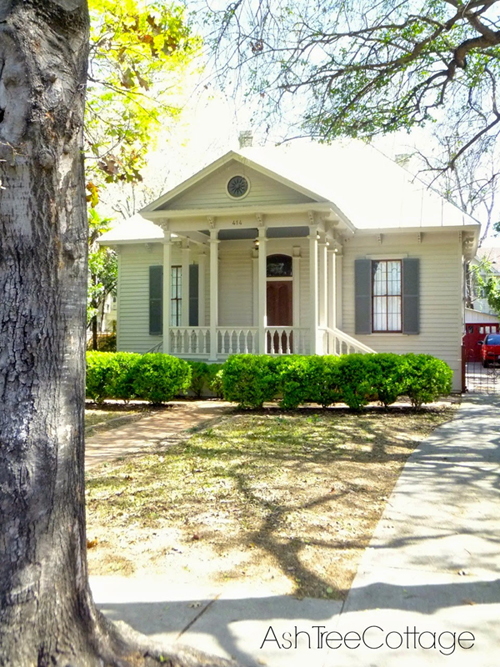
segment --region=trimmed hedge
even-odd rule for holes
[[[203,362],[189,362],[161,353],[140,355],[132,353],[87,352],[87,396],[99,403],[108,398],[127,400],[139,398],[155,403],[162,403],[188,391],[199,398],[205,389],[246,409],[261,408],[264,402],[279,399],[281,408],[294,409],[303,403],[314,402],[326,407],[336,402],[345,402],[352,410],[359,410],[370,401],[378,400],[386,406],[407,395],[415,409],[451,392],[452,371],[446,363],[429,355],[419,354],[354,354],[339,356],[304,356],[294,355],[279,357],[263,355],[233,355],[223,364],[207,364]]]
[[[302,356],[294,355],[277,358],[260,355],[234,355],[224,364],[223,379],[224,399],[238,403],[241,408],[260,408],[265,401],[281,398],[280,405],[285,409],[293,409],[306,402],[315,402],[325,407],[337,402],[345,402],[352,410],[359,410],[370,401],[378,400],[387,406],[402,396],[408,396],[414,407],[436,400],[439,396],[449,394],[451,390],[452,371],[446,363],[429,355],[402,355],[383,353],[379,354],[351,354],[338,357],[328,356]]]
[[[452,373],[451,369],[443,362],[430,355],[418,354],[405,354],[406,372],[411,379],[407,384],[405,388],[405,393],[410,399],[414,408],[419,408],[422,404],[434,401],[441,395],[447,394],[451,392]]]
[[[191,361],[187,361],[191,369],[191,382],[188,390],[197,398],[201,397],[204,389],[207,387],[210,379],[209,365],[205,362]]]
[[[265,355],[242,354],[230,356],[224,365],[222,382],[224,398],[229,401],[237,402],[241,408],[260,408],[265,401],[271,400],[276,396],[280,384],[277,369],[281,360],[276,358]]]
[[[133,367],[134,378],[132,386],[134,394],[137,398],[147,400],[154,404],[161,404],[188,390],[191,380],[191,369],[188,363],[182,359],[161,353],[144,354]]]
[[[175,396],[188,390],[191,380],[191,368],[186,361],[162,353],[141,355],[135,353],[87,352],[86,394],[88,398],[100,403],[107,399],[121,399],[125,401],[135,398],[144,399],[154,403],[161,403],[170,400]]]
[[[141,357],[140,354],[123,352],[119,353],[91,351],[86,354],[87,363],[86,380],[86,396],[99,404],[107,398],[128,400],[134,397],[132,388],[134,367]]]

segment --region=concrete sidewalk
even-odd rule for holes
[[[174,585],[165,578],[143,580],[112,577],[94,578],[91,583],[98,606],[113,620],[123,620],[139,631],[157,639],[184,643],[226,657],[235,657],[242,665],[281,667],[335,667],[379,667],[435,665],[467,665],[472,662],[483,667],[496,667],[500,661],[500,402],[493,396],[466,397],[455,420],[439,428],[413,453],[405,467],[361,563],[346,603],[317,600],[299,600],[284,596],[270,596],[266,591],[234,586],[231,591],[191,589]]]

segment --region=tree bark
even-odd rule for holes
[[[84,492],[84,384],[87,254],[87,229],[82,156],[82,133],[88,45],[88,15],[86,0],[0,0],[0,179],[0,283],[3,291],[0,303],[0,665],[4,667],[157,664],[161,653],[118,630],[101,616],[92,602],[87,576]],[[204,659],[193,653],[164,655],[163,665],[228,664],[224,661]]]

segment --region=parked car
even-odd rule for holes
[[[488,334],[483,341],[479,343],[482,346],[481,351],[482,363],[483,367],[488,367],[491,362],[496,362],[500,361],[500,333],[496,333],[494,334]]]

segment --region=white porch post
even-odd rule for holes
[[[293,326],[299,329],[301,325],[300,308],[300,300],[301,278],[300,272],[301,252],[300,246],[294,246],[293,249],[292,265],[293,285]]]
[[[163,252],[163,323],[163,353],[168,354],[170,353],[170,327],[171,285],[171,251],[172,247],[171,234],[169,231],[164,231]]]
[[[343,305],[342,292],[343,288],[342,273],[342,264],[343,258],[340,250],[336,255],[336,293],[337,297],[336,300],[336,328],[342,329],[343,325],[342,310]]]
[[[310,292],[310,354],[316,354],[318,349],[318,299],[318,250],[317,229],[317,225],[309,225],[309,252],[310,274],[309,286]]]
[[[206,311],[205,300],[206,278],[206,255],[204,251],[199,254],[198,258],[199,268],[199,279],[198,302],[198,322],[200,327],[205,326]]]
[[[263,227],[259,227],[259,246],[258,269],[258,350],[260,354],[266,353],[266,339],[267,313],[267,247],[266,229]]]
[[[336,292],[336,254],[334,248],[328,248],[328,289],[329,293],[328,300],[328,310],[327,319],[328,327],[332,329],[336,329],[336,299],[337,301]]]
[[[259,265],[258,261],[259,253],[258,248],[253,248],[252,251],[252,324],[254,327],[258,327],[259,319]]]
[[[182,249],[182,300],[181,321],[181,325],[185,327],[189,326],[189,275],[190,251],[189,242],[184,242]]]
[[[327,246],[326,239],[322,238],[318,244],[319,250],[319,326],[323,328],[327,326],[328,288],[327,273]]]
[[[209,360],[213,361],[217,361],[218,345],[218,338],[217,334],[218,320],[218,246],[219,242],[218,237],[218,231],[212,228],[210,231],[210,353]]]

